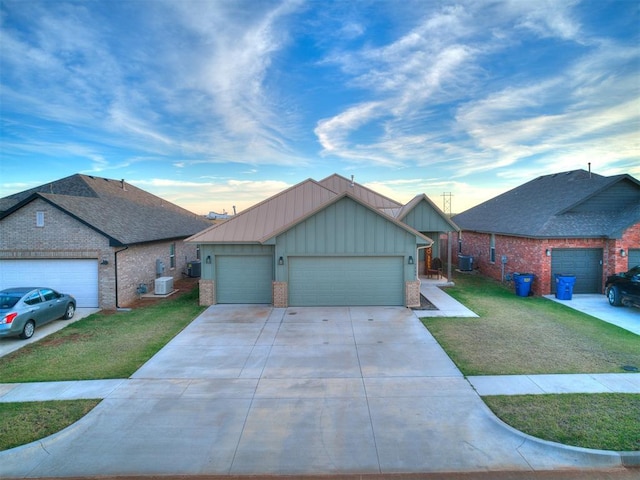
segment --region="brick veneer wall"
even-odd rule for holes
[[[215,296],[215,283],[213,280],[209,280],[201,279],[199,282],[199,305],[204,306],[209,306],[213,305],[217,303]]]
[[[603,286],[607,276],[618,272],[627,270],[627,257],[621,257],[619,253],[621,249],[638,248],[640,244],[640,224],[636,224],[625,231],[621,239],[536,239],[499,235],[495,235],[495,263],[490,262],[490,248],[491,234],[463,231],[462,236],[462,255],[469,255],[473,257],[474,267],[483,274],[498,280],[502,280],[502,274],[501,255],[507,255],[507,263],[504,270],[505,274],[510,274],[514,272],[525,273],[533,273],[535,277],[532,287],[533,295],[545,295],[551,293],[551,256],[546,255],[546,249],[563,248],[603,248]]]
[[[124,307],[138,298],[138,287],[142,284],[146,285],[148,292],[153,292],[155,287],[155,279],[160,276],[171,276],[176,280],[187,274],[187,262],[195,260],[196,256],[196,245],[186,244],[181,240],[176,240],[132,245],[127,248],[121,247],[117,255],[118,283],[118,307]],[[170,247],[171,243],[175,243],[175,267],[170,268]],[[163,275],[156,274],[156,259],[164,262],[165,268]]]
[[[151,292],[154,287],[156,258],[163,260],[166,267],[164,275],[180,278],[186,270],[186,263],[196,259],[196,245],[186,244],[181,240],[143,244],[127,247],[110,247],[106,237],[41,199],[37,199],[0,221],[0,258],[7,259],[95,259],[98,263],[98,292],[99,306],[104,309],[114,309],[118,306],[125,306],[137,298],[137,289],[140,283],[145,283]],[[169,244],[176,243],[176,265],[174,269],[169,268]],[[36,227],[36,212],[44,212],[44,227]],[[118,276],[118,305],[116,305],[116,256]]]
[[[273,304],[275,308],[284,308],[288,307],[288,282],[279,282],[273,281]]]
[[[37,199],[0,221],[0,258],[5,259],[94,259],[98,262],[107,259],[107,265],[98,265],[98,301],[101,308],[115,308],[114,287],[114,277],[113,250],[106,237],[71,217],[50,204],[40,199]],[[36,212],[44,212],[44,226],[40,227],[36,226]]]
[[[405,282],[405,301],[407,307],[419,307],[421,303],[420,298],[420,280],[410,281]]]

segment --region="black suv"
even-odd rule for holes
[[[616,306],[624,305],[631,306],[640,307],[640,264],[631,269],[627,272],[614,275],[607,278],[605,292],[611,305]]]

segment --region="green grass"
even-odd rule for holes
[[[38,402],[0,403],[0,450],[5,450],[32,442],[57,432],[80,419],[98,404],[101,400],[76,400],[72,401]]]
[[[517,297],[512,289],[490,279],[477,275],[456,275],[455,280],[456,286],[446,289],[447,293],[478,314],[480,318],[426,318],[421,319],[465,375],[534,374],[564,373],[623,373],[622,366],[629,365],[640,367],[640,339],[637,335],[542,297]]]
[[[205,309],[198,305],[198,289],[193,290],[174,299],[170,298],[149,306],[126,312],[106,313],[100,312],[80,320],[39,341],[28,345],[2,358],[2,367],[0,371],[0,383],[127,378],[139,368],[171,339]]]
[[[423,318],[423,322],[465,375],[547,374],[568,373],[622,373],[624,365],[640,366],[640,338],[634,334],[550,300],[538,297],[518,297],[511,288],[479,275],[458,275],[454,278],[456,286],[445,291],[478,314],[480,318]],[[515,428],[536,437],[565,444],[589,448],[620,451],[640,451],[640,394],[564,394],[557,395],[488,396],[482,398],[499,418]]]
[[[515,428],[533,436],[573,446],[618,451],[640,451],[640,395],[618,394],[563,394],[555,395],[488,396],[482,398],[499,418]]]

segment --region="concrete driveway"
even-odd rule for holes
[[[640,309],[632,307],[614,307],[610,305],[605,295],[601,294],[573,294],[571,300],[559,300],[553,295],[546,295],[545,297],[574,309],[590,315],[636,334],[640,336]]]
[[[397,307],[307,308],[276,309],[266,306],[216,306],[209,308],[137,372],[117,385],[92,412],[64,431],[33,444],[0,453],[0,476],[13,477],[116,475],[243,474],[310,474],[419,472],[620,468],[619,455],[560,446],[528,437],[498,422],[411,309]]]

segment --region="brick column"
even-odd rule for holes
[[[288,282],[273,282],[273,301],[274,307],[279,308],[284,308],[288,307]]]
[[[215,291],[215,281],[211,280],[205,280],[201,279],[199,282],[199,305],[204,306],[208,306],[216,304]]]
[[[405,282],[405,302],[407,307],[419,307],[421,303],[420,300],[420,280],[410,281]]]

